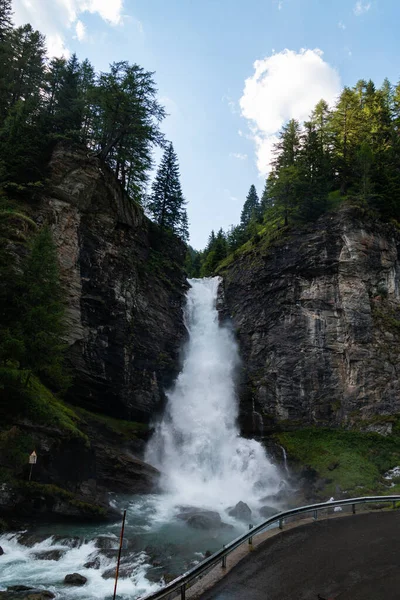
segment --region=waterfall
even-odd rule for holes
[[[284,468],[287,474],[289,474],[289,471],[287,461],[287,454],[285,448],[282,446],[278,446],[281,448],[283,456],[283,460]]]
[[[167,395],[168,401],[164,415],[148,445],[146,460],[158,468],[162,472],[161,483],[163,490],[176,505],[191,505],[224,510],[240,501],[244,501],[256,509],[262,502],[262,497],[275,494],[278,490],[281,478],[277,469],[268,459],[262,446],[258,441],[241,438],[237,425],[238,401],[235,390],[235,374],[239,365],[238,349],[230,327],[220,326],[216,306],[219,278],[191,279],[187,300],[185,319],[189,334],[189,339],[185,348],[183,368],[173,388]]]

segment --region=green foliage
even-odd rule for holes
[[[64,316],[64,307],[62,303],[62,295],[59,278],[58,262],[54,243],[49,229],[45,226],[34,239],[31,252],[22,268],[23,273],[19,288],[19,305],[21,317],[22,335],[25,347],[25,353],[20,362],[23,368],[29,368],[55,385],[62,387],[67,383],[63,375],[63,346],[61,339],[65,329],[63,320]]]
[[[316,470],[320,477],[327,480],[326,494],[335,494],[337,485],[350,496],[371,493],[388,493],[387,485],[382,478],[383,474],[391,468],[400,464],[400,438],[396,436],[383,436],[373,433],[366,433],[351,431],[310,428],[292,432],[286,432],[275,435],[279,441],[286,449],[289,457]]]
[[[46,167],[55,141],[67,139],[83,143],[108,164],[133,200],[140,202],[152,165],[152,151],[155,146],[163,146],[165,140],[159,126],[166,112],[156,99],[157,92],[152,73],[146,71],[138,65],[122,61],[111,64],[109,72],[96,74],[88,59],[80,63],[75,54],[68,60],[61,58],[46,59],[45,37],[28,24],[17,28],[12,27],[10,1],[0,0],[0,188],[14,186],[14,192],[25,193],[27,183],[45,181]]]
[[[185,260],[185,269],[188,278],[199,278],[200,274],[202,259],[202,253],[194,249],[189,245],[187,249]]]
[[[96,504],[91,504],[77,500],[74,494],[55,485],[38,483],[33,481],[29,482],[21,481],[14,481],[13,486],[28,502],[31,501],[45,502],[50,504],[60,500],[70,506],[79,510],[80,514],[86,518],[95,518],[103,519],[106,515],[106,509]]]
[[[200,271],[201,277],[208,277],[213,275],[218,265],[227,255],[227,243],[225,235],[221,227],[216,236],[215,236],[214,232],[211,233],[207,247],[204,252],[202,265]]]
[[[148,208],[155,221],[162,228],[172,232],[179,236],[182,240],[187,241],[188,237],[188,224],[187,215],[185,207],[186,203],[181,190],[178,160],[171,142],[166,149],[152,186],[152,192]]]
[[[116,434],[126,441],[132,440],[136,438],[143,438],[147,436],[149,431],[148,425],[131,421],[126,421],[109,417],[109,416],[91,412],[81,408],[74,408],[74,410],[79,416],[82,421],[93,421],[99,425],[101,425],[113,433]]]
[[[257,219],[260,211],[260,203],[255,186],[251,185],[250,189],[242,210],[241,217],[241,226],[244,228],[248,227],[253,219]]]
[[[17,427],[14,426],[7,430],[0,432],[0,465],[11,473],[15,477],[22,475],[23,471],[26,466],[28,457],[34,448],[32,437],[23,432]]]
[[[260,252],[271,242],[270,232],[293,225],[297,227],[312,221],[328,211],[338,209],[344,201],[361,208],[373,217],[396,222],[400,219],[400,171],[399,167],[400,147],[400,83],[394,88],[387,79],[380,90],[376,89],[372,81],[360,80],[353,88],[345,87],[332,111],[323,99],[319,102],[304,125],[293,119],[284,125],[274,149],[274,156],[260,203],[253,185],[243,208],[240,224],[232,227],[225,235],[228,257],[218,264],[208,247],[201,253],[203,274],[220,271],[237,257],[247,252],[254,246],[261,246]]]
[[[78,429],[79,419],[77,414],[72,408],[68,407],[60,400],[33,375],[29,371],[8,367],[0,367],[0,420],[1,424],[12,423],[19,418],[23,418],[40,425],[58,429],[73,437],[77,437],[87,440],[86,436]]]

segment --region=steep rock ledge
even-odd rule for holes
[[[175,238],[163,234],[127,197],[111,172],[97,158],[89,156],[86,150],[60,145],[52,157],[50,192],[43,201],[43,215],[51,224],[59,252],[63,284],[67,294],[68,362],[74,376],[74,383],[67,397],[70,402],[122,418],[148,422],[162,403],[164,390],[174,379],[179,369],[179,351],[186,332],[182,317],[182,305],[187,284],[183,270],[184,245]]]
[[[255,434],[282,428],[311,425],[328,426],[356,426],[368,431],[390,432],[400,410],[400,385],[399,374],[400,342],[399,251],[400,236],[394,226],[375,222],[357,209],[347,207],[334,214],[326,215],[314,224],[285,234],[272,244],[260,242],[249,251],[239,256],[222,270],[226,310],[231,317],[236,330],[243,360],[243,372],[241,394],[241,418],[244,431]]]

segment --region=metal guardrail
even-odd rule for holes
[[[261,533],[269,527],[277,523],[280,529],[283,529],[284,520],[295,515],[307,513],[313,513],[314,520],[318,518],[318,511],[326,509],[351,505],[352,507],[352,514],[356,514],[356,505],[369,503],[382,502],[387,503],[392,502],[395,509],[396,502],[400,502],[400,495],[394,495],[392,496],[382,496],[364,497],[325,502],[301,507],[282,512],[273,516],[254,527],[250,527],[249,531],[243,534],[203,561],[159,590],[142,597],[140,600],[160,600],[168,597],[173,598],[172,594],[176,592],[180,593],[181,600],[185,600],[186,596],[186,590],[191,582],[202,575],[220,562],[222,568],[226,568],[226,558],[233,551],[247,541],[251,545],[253,536]]]

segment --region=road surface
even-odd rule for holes
[[[400,600],[400,511],[368,513],[328,520],[323,520],[296,527],[266,541],[248,555],[211,589],[202,595],[200,600],[318,600],[318,596],[325,600]]]

